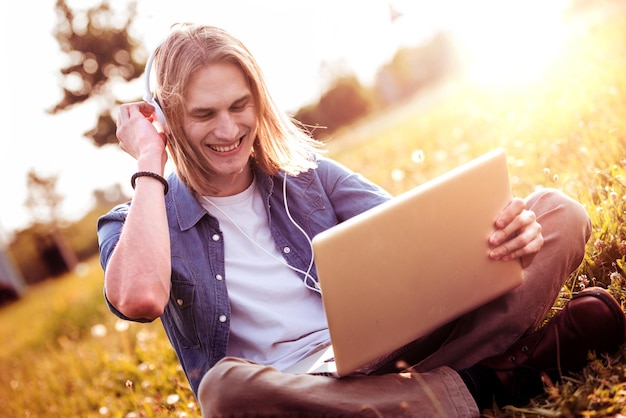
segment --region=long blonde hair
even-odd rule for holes
[[[261,70],[255,59],[243,43],[225,31],[216,27],[194,24],[180,24],[175,26],[164,42],[156,49],[154,61],[157,84],[155,94],[165,116],[171,133],[168,143],[168,148],[179,178],[196,193],[214,190],[210,180],[214,173],[205,161],[191,149],[183,129],[183,97],[185,88],[192,74],[197,70],[211,64],[226,62],[232,63],[240,67],[248,81],[254,99],[257,123],[257,136],[254,142],[251,158],[258,169],[267,174],[273,175],[283,170],[292,176],[316,167],[316,157],[321,151],[322,144],[312,138],[304,127],[277,107],[269,92]]]

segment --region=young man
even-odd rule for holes
[[[555,190],[542,190],[524,199],[514,198],[495,219],[496,232],[489,238],[493,260],[521,259],[526,279],[520,287],[406,347],[398,357],[369,374],[340,378],[291,374],[280,372],[330,341],[312,258],[311,237],[391,198],[383,189],[320,154],[319,144],[274,105],[257,63],[242,43],[219,28],[188,24],[176,27],[155,53],[156,101],[125,104],[119,109],[117,135],[122,148],[137,160],[137,172],[131,179],[135,191],[132,202],[117,207],[99,220],[98,229],[107,303],[116,316],[135,321],[150,321],[160,317],[205,416],[292,416],[350,416],[375,412],[379,416],[477,416],[480,409],[498,403],[523,403],[542,391],[541,373],[554,377],[583,368],[588,350],[615,350],[624,340],[624,315],[616,301],[602,288],[581,292],[544,327],[537,330],[570,273],[580,264],[590,232],[590,220],[582,206]],[[163,180],[168,148],[176,172]],[[155,130],[155,120],[162,119],[163,131]],[[401,363],[415,366],[403,372]]]

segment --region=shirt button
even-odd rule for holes
[[[291,250],[290,247],[284,247],[283,249],[283,253],[287,254],[290,253]]]
[[[177,301],[176,301],[179,306],[182,306],[184,303],[183,299],[179,299],[181,298],[177,299]]]
[[[226,322],[227,317],[225,316],[227,315],[220,315],[218,319],[219,319],[219,321],[223,323]]]
[[[220,238],[219,234],[214,234],[212,237],[213,241],[219,241],[220,239]]]
[[[215,277],[218,281],[222,281],[223,280],[223,276],[221,274],[217,274]]]

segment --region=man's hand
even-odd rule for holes
[[[541,225],[536,220],[536,216],[533,211],[526,209],[526,205],[523,199],[519,198],[514,198],[500,213],[495,222],[496,231],[489,237],[489,244],[493,247],[489,254],[492,259],[499,260],[510,260],[516,258],[521,258],[524,267],[529,264],[533,257],[542,247],[544,242]]]
[[[154,106],[142,101],[140,102],[131,103],[121,105],[118,112],[117,121],[117,128],[116,135],[123,150],[138,160],[145,156],[155,155],[159,155],[162,160],[163,167],[167,159],[166,147],[166,137],[164,133],[159,133],[153,123],[156,117],[154,113]]]

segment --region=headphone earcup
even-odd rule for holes
[[[145,67],[144,76],[145,88],[143,100],[153,106],[155,110],[154,112],[158,122],[161,126],[164,133],[168,136],[170,135],[170,131],[163,111],[156,97],[152,92],[150,85],[150,75],[154,59],[158,48],[153,51],[149,57]]]

